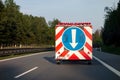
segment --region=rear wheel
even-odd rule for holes
[[[90,59],[88,62],[88,65],[91,65],[92,63]]]
[[[56,60],[56,64],[60,64],[62,62],[60,60]]]

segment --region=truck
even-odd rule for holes
[[[60,62],[65,60],[80,61],[78,60],[83,61],[87,61],[89,65],[90,63],[91,65],[92,55],[92,26],[90,22],[82,22],[72,23],[60,22],[62,23],[58,23],[55,28],[55,59],[57,64],[58,64],[62,63]]]

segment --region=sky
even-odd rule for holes
[[[99,29],[104,26],[105,13],[104,9],[106,6],[109,7],[115,7],[116,9],[117,5],[117,2],[118,4],[119,0],[14,0],[16,4],[20,6],[20,11],[25,14],[29,14],[30,16],[30,14],[34,16],[40,16],[45,17],[46,21],[49,22],[47,21],[52,21],[54,19],[58,19],[62,22],[91,22],[91,23],[93,27],[93,32],[94,32],[98,29]]]

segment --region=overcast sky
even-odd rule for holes
[[[93,26],[93,33],[96,29],[100,29],[101,25],[102,27],[104,23],[104,16],[105,14],[104,9],[106,6],[111,7],[116,7],[119,0],[13,0],[17,3],[16,4],[20,6],[20,11],[25,14],[30,14],[34,16],[39,16],[46,17],[44,18],[48,21],[55,19],[53,18],[56,18],[63,22],[91,22]]]

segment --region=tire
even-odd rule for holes
[[[56,60],[56,64],[61,64],[61,61],[60,60]]]
[[[88,65],[91,65],[92,64],[91,59],[89,62],[88,60]]]

